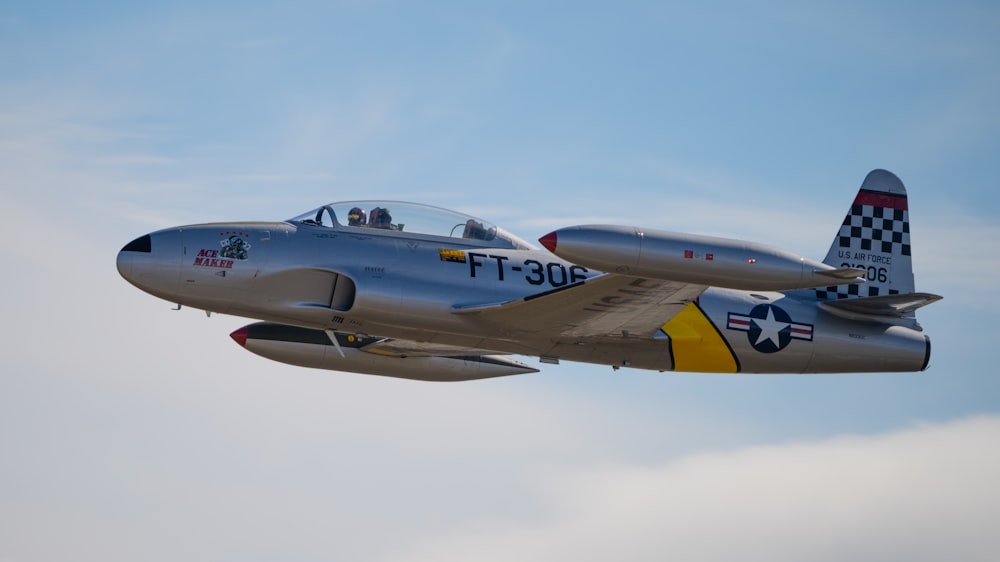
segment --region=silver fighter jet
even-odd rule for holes
[[[180,305],[260,320],[230,334],[249,351],[280,362],[309,367],[432,381],[460,381],[538,371],[508,355],[532,356],[549,365],[565,360],[654,370],[725,373],[805,373],[915,371],[927,368],[931,344],[915,318],[915,310],[942,297],[914,291],[907,196],[902,182],[889,171],[869,172],[822,263],[760,243],[624,226],[592,225],[561,228],[540,238],[541,249],[485,221],[443,209],[401,202],[358,201],[325,205],[286,221],[202,224],[164,229],[138,238],[121,249],[116,262],[121,276],[145,292]]]

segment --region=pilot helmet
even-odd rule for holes
[[[366,214],[362,209],[358,207],[354,207],[349,211],[348,216],[348,222],[349,226],[361,226],[366,224]]]
[[[392,218],[388,208],[376,207],[371,210],[370,215],[371,219],[370,226],[378,228],[389,229],[391,226]]]

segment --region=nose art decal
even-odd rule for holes
[[[248,259],[248,254],[251,247],[245,238],[249,238],[249,234],[241,233],[233,233],[224,233],[223,236],[228,235],[228,238],[224,238],[220,243],[222,247],[221,257],[243,261]]]
[[[202,248],[197,254],[193,263],[194,266],[216,268],[229,269],[233,267],[234,261],[244,261],[249,259],[249,251],[252,247],[247,241],[249,233],[231,231],[218,233],[224,238],[220,241],[221,250],[210,248]]]

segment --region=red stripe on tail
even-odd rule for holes
[[[897,195],[888,193],[862,190],[857,195],[854,201],[854,205],[868,205],[876,207],[890,208],[896,210],[908,210],[908,204],[906,196]]]

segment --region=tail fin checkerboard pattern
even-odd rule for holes
[[[816,289],[816,296],[822,300],[904,294],[914,292],[911,252],[909,213],[905,188],[897,176],[885,170],[874,170],[866,177],[823,263],[839,268],[850,267],[865,270],[866,283],[835,286]]]

